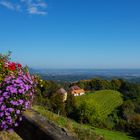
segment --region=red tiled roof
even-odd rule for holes
[[[77,86],[73,86],[72,85],[71,90],[80,90],[81,88]]]
[[[86,92],[82,89],[78,90],[72,90],[71,94],[72,93],[73,94],[77,94],[84,93]]]

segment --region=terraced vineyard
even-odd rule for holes
[[[85,110],[92,111],[91,113],[90,111],[90,114],[95,116],[95,118],[98,118],[100,120],[106,119],[106,118],[112,111],[123,103],[123,101],[121,95],[118,91],[108,90],[100,90],[102,91],[98,91],[94,93],[88,93],[85,95],[76,97],[77,108],[78,107],[83,104],[85,106]]]

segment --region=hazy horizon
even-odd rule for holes
[[[140,68],[45,68],[35,67],[31,67],[27,66],[32,69],[38,70],[42,69],[43,70],[52,70],[50,69],[55,70],[140,70]]]

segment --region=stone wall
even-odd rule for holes
[[[23,121],[17,129],[15,130],[18,135],[24,140],[76,140],[78,139],[63,128],[61,128],[57,126],[53,123],[48,120],[46,120],[46,118],[42,116],[38,113],[33,110],[30,110],[24,113],[24,117]]]

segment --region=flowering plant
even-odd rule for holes
[[[28,108],[29,108],[32,100],[34,91],[35,85],[34,77],[30,75],[27,69],[22,68],[22,65],[18,63],[11,62],[7,59],[4,59],[4,57],[0,57],[0,130],[4,130],[11,129],[14,127],[18,126],[19,121],[22,121],[22,112]]]

